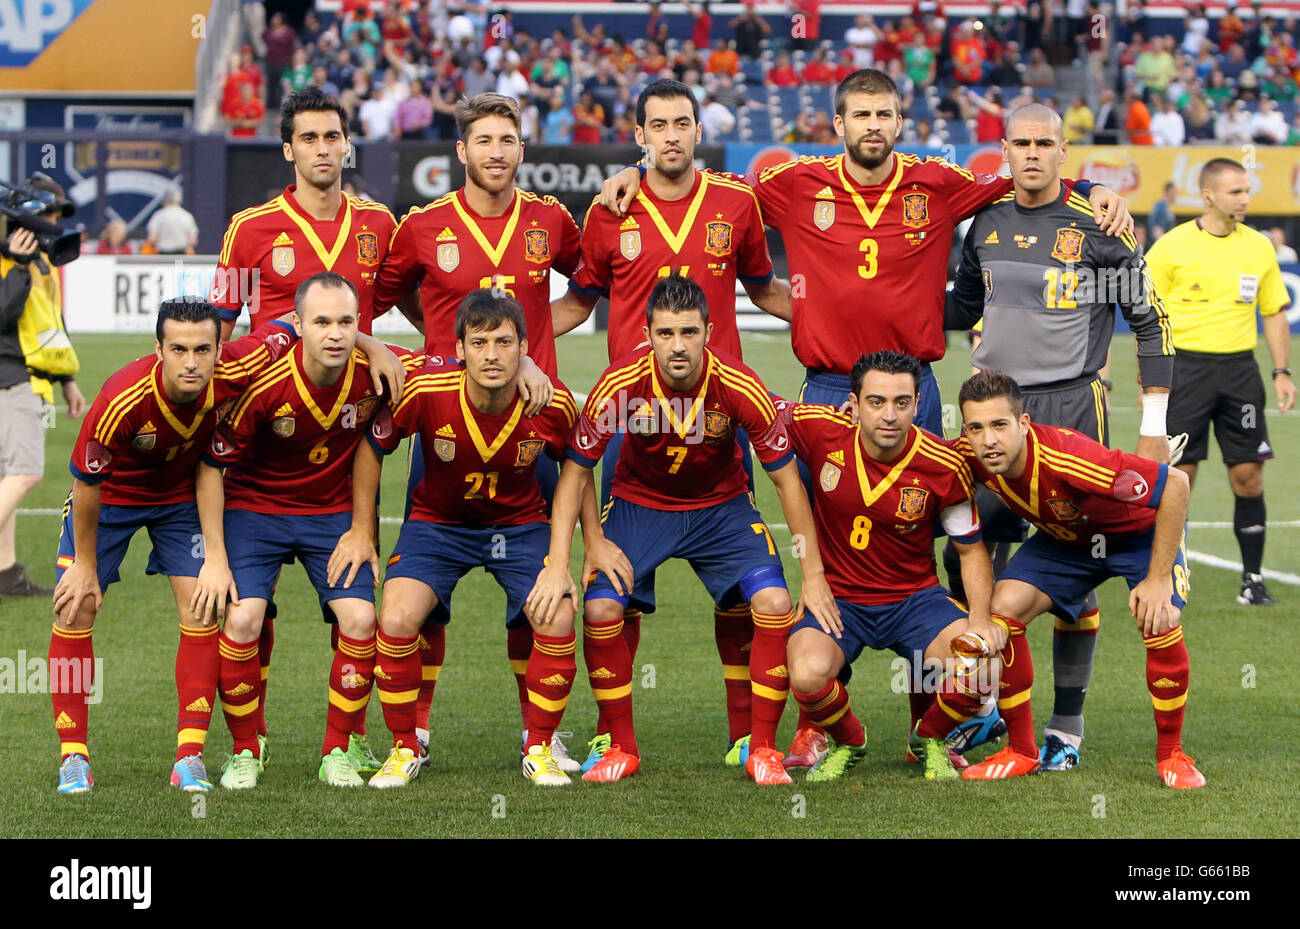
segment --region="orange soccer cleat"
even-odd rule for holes
[[[588,772],[584,774],[582,780],[590,782],[613,783],[619,781],[636,773],[639,768],[639,758],[623,751],[619,745],[612,745],[601,758]]]
[[[793,783],[782,763],[783,755],[778,751],[771,747],[752,750],[746,763],[746,770],[755,783],[761,786],[781,785]]]
[[[961,772],[963,778],[983,780],[1003,779],[1031,775],[1038,772],[1040,765],[1038,758],[1022,755],[1008,747],[991,755],[982,762],[972,765]]]
[[[788,770],[799,768],[810,768],[826,755],[830,747],[829,739],[823,731],[813,728],[805,728],[797,731],[782,765]]]
[[[1158,763],[1157,768],[1162,781],[1168,787],[1175,789],[1195,789],[1205,786],[1207,779],[1194,767],[1195,761],[1180,749],[1174,751],[1173,754]]]

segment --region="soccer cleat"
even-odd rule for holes
[[[549,787],[568,786],[572,780],[560,767],[548,744],[539,744],[531,747],[522,760],[522,775],[536,786]]]
[[[1174,436],[1167,436],[1170,450],[1170,459],[1169,466],[1171,467],[1178,464],[1184,452],[1189,439],[1189,434],[1184,432]]]
[[[60,794],[75,794],[89,792],[93,786],[93,779],[88,760],[85,756],[78,754],[71,754],[61,764],[59,772],[59,784],[57,790]]]
[[[187,792],[211,791],[213,786],[208,777],[202,757],[198,754],[191,754],[175,762],[170,779],[170,784]]]
[[[829,739],[823,731],[813,728],[805,728],[797,731],[782,765],[788,770],[814,767],[829,751],[830,744]]]
[[[378,772],[382,763],[373,753],[368,743],[366,736],[354,732],[349,735],[349,741],[347,750],[345,754],[354,771],[359,775],[369,776]]]
[[[588,743],[589,755],[579,768],[585,774],[595,767],[610,748],[611,744],[610,734],[598,734]]]
[[[365,782],[354,767],[352,760],[340,747],[334,747],[327,755],[323,756],[318,772],[318,779],[331,787],[359,787],[364,786]]]
[[[257,735],[259,750],[258,762],[259,766],[259,771],[264,771],[270,760],[269,743],[267,736],[260,733]]]
[[[1205,786],[1207,779],[1194,767],[1195,761],[1180,749],[1174,751],[1172,755],[1158,763],[1157,769],[1162,780],[1166,786],[1175,789],[1195,789]]]
[[[554,732],[550,742],[550,753],[561,771],[568,773],[576,773],[582,770],[582,764],[569,756],[563,738],[573,738],[573,732]]]
[[[583,780],[590,782],[613,783],[635,774],[639,769],[639,758],[623,751],[619,745],[610,745],[593,767],[583,775]]]
[[[966,779],[974,779],[991,780],[1025,776],[1037,773],[1040,767],[1038,759],[1020,754],[1008,747],[990,756],[982,762],[973,765],[961,772],[961,776]]]
[[[1039,760],[1042,772],[1062,772],[1070,770],[1080,765],[1080,754],[1077,748],[1051,732],[1045,734],[1045,741],[1040,750]]]
[[[404,746],[399,742],[392,750],[378,772],[369,781],[369,786],[381,789],[405,786],[418,776],[423,763],[412,750]]]
[[[745,766],[750,756],[750,735],[746,735],[735,741],[730,747],[725,757],[724,761],[727,766]]]
[[[956,753],[949,746],[948,753],[948,757],[955,769],[960,770],[969,767],[970,762],[961,755]],[[920,758],[915,754],[910,746],[905,750],[904,761],[909,764],[916,764],[920,762]]]
[[[419,735],[419,729],[417,732],[418,756],[421,766],[427,765],[430,761],[429,746],[429,741],[427,737],[423,738]]]
[[[960,775],[952,762],[950,750],[946,739],[921,737],[918,732],[920,723],[919,720],[908,740],[910,753],[917,757],[924,765],[924,778],[937,780],[958,779]]]
[[[867,753],[866,745],[856,746],[842,745],[830,740],[829,749],[808,772],[805,779],[809,782],[828,782],[839,778],[865,758]]]
[[[1276,601],[1264,585],[1262,576],[1257,574],[1248,574],[1243,576],[1240,592],[1236,599],[1238,603],[1244,605],[1267,606],[1275,605]]]
[[[773,748],[761,748],[749,753],[745,764],[746,770],[755,783],[761,786],[768,786],[789,784],[793,782],[782,763],[783,755]]]
[[[245,749],[231,757],[225,764],[220,782],[223,788],[234,790],[251,789],[257,786],[261,768],[258,760],[249,749]]]
[[[984,716],[975,716],[965,722],[957,724],[948,734],[946,740],[949,747],[954,753],[961,755],[970,749],[982,744],[999,739],[1006,734],[1008,728],[994,705],[992,712]]]

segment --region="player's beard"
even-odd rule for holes
[[[682,150],[684,157],[675,165],[665,164],[657,154],[654,157],[654,165],[657,172],[669,181],[676,181],[687,173],[693,167],[693,151]]]
[[[866,137],[865,134],[857,139],[852,146],[846,144],[846,154],[854,163],[867,170],[873,170],[879,167],[888,160],[894,149],[894,144],[882,138],[883,148],[879,157],[872,157],[862,154],[861,145]]]
[[[518,165],[507,163],[507,172],[498,179],[490,178],[478,165],[471,161],[466,161],[466,171],[469,181],[481,189],[492,195],[498,194],[513,187]]]

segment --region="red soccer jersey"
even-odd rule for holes
[[[696,171],[696,183],[683,199],[665,202],[643,185],[625,218],[620,219],[594,201],[585,218],[582,240],[582,261],[571,283],[579,293],[604,295],[610,298],[608,341],[610,360],[629,354],[644,341],[646,301],[658,279],[674,272],[690,278],[704,289],[714,327],[710,345],[734,357],[742,357],[735,310],[736,279],[760,283],[772,277],[773,268],[765,237],[763,216],[753,190],[732,178],[706,171]]]
[[[625,433],[612,486],[612,495],[649,508],[678,511],[711,507],[749,490],[736,437],[736,428],[745,428],[765,470],[774,471],[793,459],[786,429],[765,386],[749,368],[724,354],[706,348],[703,373],[693,392],[679,393],[663,386],[652,349],[624,357],[606,370],[590,394],[569,443],[568,457],[592,469],[615,433]]]
[[[927,158],[895,152],[895,172],[882,186],[860,189],[844,171],[844,156],[808,157],[768,168],[757,177],[756,190],[766,221],[781,232],[789,257],[793,302],[792,346],[802,365],[847,375],[861,353],[887,349],[902,351],[930,362],[944,356],[943,310],[947,267],[954,225],[1012,190],[1012,179],[972,174],[937,157]]]
[[[345,195],[342,208],[334,220],[322,221],[311,218],[294,199],[295,184],[288,186],[283,194],[264,204],[235,214],[226,231],[212,289],[211,302],[221,308],[224,319],[236,320],[245,302],[249,306],[251,325],[254,329],[293,310],[295,292],[301,283],[318,272],[332,270],[347,278],[357,289],[359,300],[359,331],[369,335],[373,318],[386,312],[393,305],[374,302],[375,283],[379,269],[387,254],[396,222],[386,205]]]
[[[938,585],[932,541],[939,523],[958,542],[975,542],[981,537],[970,469],[957,452],[942,440],[914,426],[900,456],[889,462],[878,462],[864,453],[857,428],[849,416],[826,406],[796,403],[789,408],[790,436],[797,454],[814,474],[814,518],[827,580],[833,594],[853,603],[872,605],[896,603],[917,592]]]
[[[1017,514],[1061,541],[1092,547],[1098,534],[1129,536],[1151,529],[1167,477],[1167,466],[1153,460],[1111,449],[1076,431],[1031,422],[1026,469],[1019,479],[991,475],[984,471],[964,436],[953,444],[972,464],[973,473]]]
[[[87,483],[101,483],[101,500],[104,504],[150,506],[194,500],[194,470],[219,419],[234,406],[240,395],[266,368],[286,353],[296,337],[284,323],[271,323],[244,337],[224,344],[213,378],[202,395],[190,404],[175,404],[166,398],[161,377],[161,361],[152,355],[131,362],[108,379],[83,419],[69,465],[73,475]]]
[[[463,188],[407,213],[397,228],[375,292],[379,303],[398,301],[419,284],[425,329],[425,348],[428,354],[455,358],[455,321],[457,307],[468,293],[478,288],[501,287],[523,306],[528,333],[528,354],[550,377],[558,376],[554,332],[551,315],[549,274],[552,267],[569,277],[579,260],[579,229],[566,208],[551,196],[542,197],[517,189],[513,206],[501,217],[481,217],[469,208]]]
[[[224,479],[226,508],[274,514],[330,514],[352,509],[351,481],[353,454],[383,399],[375,395],[366,355],[355,350],[337,383],[319,388],[309,380],[303,368],[302,342],[257,378],[214,432],[202,458],[208,465],[228,469]],[[409,371],[421,366],[425,357],[391,345]]]
[[[413,493],[410,519],[472,527],[522,524],[546,520],[546,509],[535,474],[535,463],[542,452],[559,461],[578,412],[572,394],[554,378],[555,392],[551,403],[533,418],[524,416],[524,404],[517,398],[502,415],[487,415],[474,409],[466,392],[466,372],[435,355],[427,365],[408,379],[397,409],[390,415],[386,408],[374,419],[369,437],[373,447],[383,455],[394,451],[404,436],[419,433],[425,457],[425,474]]]

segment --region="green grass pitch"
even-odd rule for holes
[[[868,733],[869,759],[840,783],[759,789],[722,763],[726,736],[723,689],[707,595],[683,563],[659,571],[659,612],[646,618],[634,682],[635,710],[644,758],[641,773],[616,787],[576,783],[566,790],[536,790],[518,774],[519,717],[514,683],[504,656],[503,597],[485,573],[475,571],[459,587],[434,709],[432,763],[408,790],[330,790],[315,780],[325,713],[328,635],[301,567],[284,570],[268,711],[274,756],[256,792],[183,795],[166,784],[174,749],[176,616],[165,579],[143,576],[147,546],[138,536],[97,623],[94,648],[103,661],[103,701],[90,709],[90,742],[97,787],[88,796],[56,796],[57,745],[48,695],[0,694],[4,750],[0,754],[0,835],[18,837],[361,837],[373,835],[505,837],[953,837],[1199,837],[1296,835],[1295,703],[1287,694],[1300,654],[1292,629],[1300,593],[1290,582],[1270,582],[1280,604],[1268,610],[1235,605],[1237,575],[1223,568],[1193,564],[1193,594],[1185,618],[1193,669],[1184,743],[1210,781],[1200,792],[1170,792],[1155,777],[1152,711],[1143,676],[1143,651],[1119,580],[1102,587],[1102,630],[1089,700],[1082,767],[1070,773],[1002,783],[929,783],[902,761],[907,727],[907,699],[891,689],[890,654],[867,653],[856,665],[850,695]],[[1289,472],[1300,453],[1293,414],[1269,419],[1278,459],[1265,470],[1271,523],[1265,567],[1300,575],[1300,500]],[[1225,471],[1213,457],[1203,468],[1193,499],[1189,547],[1197,552],[1237,561]],[[52,615],[45,601],[6,599],[0,606],[0,659],[46,655]],[[153,347],[146,337],[79,337],[83,390],[90,398],[110,372]],[[778,393],[793,397],[801,379],[785,334],[746,335],[745,358]],[[58,510],[70,483],[66,464],[77,426],[62,416],[47,444],[47,479],[23,501],[24,510]],[[32,512],[18,517],[19,558],[42,583],[51,584],[59,519]],[[1115,443],[1132,449],[1137,425],[1132,339],[1115,339]],[[568,336],[559,341],[562,374],[570,389],[585,394],[604,365],[604,337]],[[1029,630],[1038,669],[1036,709],[1040,731],[1051,705],[1050,619],[1041,619]],[[581,673],[562,726],[577,733],[569,743],[578,755],[594,721],[594,703]],[[952,400],[967,369],[968,350],[955,339],[937,371],[945,399]],[[399,517],[405,467],[397,456],[385,471],[383,516]],[[214,780],[230,744],[218,713],[207,746]],[[759,507],[771,523],[785,523],[769,481],[759,477]],[[381,754],[388,735],[376,698],[368,715],[371,740]],[[778,530],[793,587],[798,582],[787,535]],[[788,741],[795,716],[790,704],[779,735]],[[382,543],[391,548],[398,527],[383,528]]]

